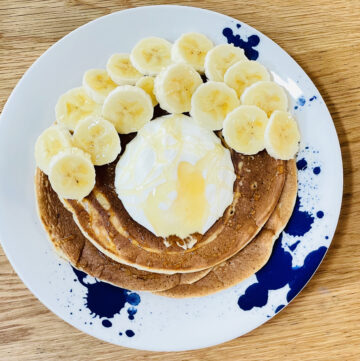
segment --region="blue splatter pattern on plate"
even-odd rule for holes
[[[85,287],[87,291],[84,300],[84,305],[90,312],[93,318],[98,317],[102,319],[102,325],[106,328],[112,327],[111,319],[117,314],[119,314],[124,307],[128,304],[129,306],[127,309],[129,320],[134,320],[134,316],[138,309],[134,306],[138,306],[141,300],[139,295],[137,293],[103,282],[97,280],[92,283],[84,281],[88,277],[86,273],[73,268],[73,270],[80,284]],[[133,337],[135,333],[131,329],[124,332],[129,337]]]

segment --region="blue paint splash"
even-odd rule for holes
[[[313,173],[316,175],[320,174],[321,170],[322,169],[318,166],[313,169]]]
[[[309,253],[306,257],[302,267],[292,267],[292,257],[291,253],[283,248],[281,243],[283,232],[275,243],[272,255],[266,265],[255,274],[258,282],[248,287],[243,295],[238,298],[238,305],[242,310],[247,311],[255,307],[262,307],[266,305],[268,301],[268,294],[270,290],[276,290],[281,288],[288,284],[290,289],[287,294],[287,301],[290,302],[302,289],[311,277],[317,268],[326,252],[327,248],[323,246],[316,250]],[[303,236],[310,230],[314,221],[314,217],[311,213],[300,210],[301,203],[301,199],[298,195],[296,201],[293,213],[284,231],[291,236]],[[307,170],[307,162],[304,157],[297,162],[297,168],[301,171]],[[298,239],[295,243],[288,247],[292,253],[300,243]],[[285,306],[282,304],[275,309],[275,313],[279,312]],[[317,211],[317,217],[322,218],[325,214],[321,211]]]
[[[259,53],[254,47],[256,47],[260,42],[260,38],[256,35],[252,35],[248,37],[247,41],[242,39],[240,35],[235,35],[232,29],[230,28],[224,28],[222,33],[226,38],[228,43],[241,48],[244,50],[246,57],[250,60],[257,60]],[[239,28],[242,26],[239,24],[237,24],[237,28]]]
[[[303,158],[296,162],[297,168],[299,170],[306,170],[307,168],[307,162],[305,158]]]
[[[295,250],[299,244],[300,242],[300,240],[297,241],[293,244],[289,246],[289,248],[292,252],[295,251]]]
[[[314,217],[309,213],[305,211],[300,210],[301,203],[301,199],[298,195],[297,197],[293,213],[284,231],[288,234],[292,236],[302,236],[306,234],[311,228],[314,221]]]
[[[297,103],[294,107],[295,110],[299,108],[300,107],[304,106],[306,102],[306,100],[304,96],[302,96],[297,99]],[[313,96],[309,98],[309,102],[311,102],[315,100],[316,98],[317,100],[317,96],[313,95],[315,96]]]
[[[102,321],[102,325],[107,328],[111,327],[112,325],[111,321],[110,321],[106,319]]]
[[[306,102],[306,100],[304,96],[302,96],[297,99],[297,104],[300,106],[304,106]]]
[[[141,300],[139,294],[103,282],[97,281],[93,284],[87,283],[83,280],[86,278],[87,274],[74,268],[73,270],[80,284],[86,288],[87,292],[85,298],[85,305],[90,311],[94,318],[98,316],[106,319],[102,320],[102,325],[107,328],[112,327],[112,322],[108,318],[112,318],[122,310],[126,304],[132,305],[127,310],[130,319],[133,320],[137,310],[134,306],[137,306]],[[133,336],[135,332],[129,330],[125,332],[129,332]]]
[[[132,337],[136,334],[131,330],[126,330],[125,333],[128,337]]]
[[[133,307],[131,307],[127,310],[128,314],[128,317],[130,320],[134,320],[134,316],[137,312],[137,309]]]
[[[304,106],[306,102],[306,100],[304,96],[302,96],[298,98],[296,102],[296,105],[294,107],[295,110],[299,108],[300,107]]]
[[[247,311],[255,307],[262,307],[266,305],[268,301],[268,296],[269,290],[276,290],[281,288],[288,284],[290,289],[287,295],[287,301],[289,302],[298,294],[308,281],[320,263],[327,249],[326,247],[320,247],[319,249],[309,253],[305,259],[302,267],[292,268],[292,257],[290,253],[286,251],[281,245],[282,234],[277,241],[272,255],[267,264],[259,271],[256,274],[258,282],[250,286],[246,289],[245,294],[240,297],[238,301],[238,305],[242,310]]]

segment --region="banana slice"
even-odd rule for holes
[[[57,194],[62,198],[80,200],[89,194],[95,185],[95,169],[88,154],[77,148],[70,148],[62,151],[53,157],[50,163],[49,170],[49,180],[52,187]]]
[[[70,130],[74,130],[79,120],[84,118],[90,115],[100,114],[101,110],[101,106],[92,100],[82,86],[70,90],[64,94],[60,96],[57,103],[55,107],[56,118],[58,123],[64,125]]]
[[[183,63],[177,63],[169,66],[162,71],[155,79],[155,84],[154,89],[156,97],[159,102],[161,108],[171,113],[181,113],[190,111],[191,105],[191,99],[193,94],[200,84],[202,84],[202,80],[198,72],[190,65]]]
[[[264,136],[265,146],[267,151],[272,157],[283,160],[293,159],[299,148],[300,134],[296,121],[288,112],[275,110],[272,114],[267,125]]]
[[[208,79],[215,81],[224,81],[224,75],[228,68],[238,61],[247,59],[244,53],[244,50],[231,44],[222,44],[214,47],[206,54],[204,66],[205,68],[205,73]]]
[[[141,40],[137,43],[130,54],[130,58],[133,65],[137,70],[143,74],[148,75],[156,75],[166,66],[170,65],[171,61],[171,50],[172,44],[166,40],[161,38],[155,37],[149,37]]]
[[[247,105],[255,105],[262,109],[266,112],[269,118],[274,110],[281,110],[286,111],[288,106],[288,99],[286,94],[283,88],[274,82],[270,81],[259,81],[246,88],[241,96],[241,100],[242,104]]]
[[[136,83],[136,86],[141,88],[151,97],[152,103],[154,107],[158,104],[158,102],[155,96],[154,91],[154,78],[149,76],[143,76],[145,77],[141,77]]]
[[[124,85],[118,87],[109,94],[103,105],[102,112],[102,116],[113,124],[118,132],[122,134],[126,134],[138,131],[145,124],[153,118],[153,107],[151,97],[142,89],[138,87],[129,85]]]
[[[98,104],[102,104],[109,93],[118,86],[112,80],[106,70],[102,69],[92,69],[87,71],[86,71],[83,77],[83,86],[85,90],[92,99]]]
[[[44,130],[38,138],[35,144],[35,158],[37,166],[46,174],[50,173],[49,172],[49,165],[52,158],[61,151],[65,149],[70,148],[72,144],[71,136],[68,130],[64,127],[60,126],[56,124]]]
[[[245,88],[246,88],[256,82],[261,81],[266,81],[270,80],[270,76],[267,70],[263,65],[256,61],[242,60],[232,65],[225,73],[224,78],[225,83],[235,90],[240,98]]]
[[[228,113],[229,113],[234,109],[239,106],[239,101],[235,91],[224,83],[220,82],[208,81],[198,87],[191,100],[191,108],[190,115],[202,126],[211,130],[220,130],[223,126],[223,122]]]
[[[224,121],[222,133],[227,144],[237,152],[247,155],[252,155],[257,153],[265,148],[264,138],[264,134],[268,120],[265,112],[256,106],[246,105],[242,105],[230,112]]]
[[[191,32],[184,34],[178,39],[177,39],[172,48],[171,57],[174,62],[184,62],[194,67],[194,69],[204,74],[204,67],[205,57],[209,50],[213,48],[213,42],[204,35],[200,33]]]
[[[109,59],[106,66],[107,71],[110,77],[116,84],[121,85],[134,85],[143,75],[136,69],[134,67],[131,62],[129,54],[113,54]]]
[[[108,121],[99,117],[89,117],[81,120],[76,127],[73,136],[73,142],[75,146],[90,154],[91,158],[93,164],[98,166],[110,163],[116,159],[121,150],[120,139],[114,125]]]

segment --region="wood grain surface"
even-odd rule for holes
[[[246,22],[266,34],[293,56],[313,80],[323,96],[333,117],[341,144],[344,166],[344,196],[341,216],[336,235],[325,259],[313,279],[301,294],[281,313],[264,325],[245,336],[221,345],[203,350],[174,353],[158,353],[138,351],[115,346],[98,340],[78,331],[47,310],[26,288],[15,273],[0,249],[0,360],[178,360],[360,360],[360,183],[360,1],[303,0],[299,1],[267,0],[209,0],[205,1],[159,1],[155,4],[179,4],[196,6],[220,12]],[[93,19],[126,8],[154,4],[150,1],[130,0],[117,1],[97,0],[0,0],[0,112],[14,87],[29,66],[52,44],[71,31]]]

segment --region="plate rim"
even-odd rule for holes
[[[54,43],[46,50],[32,63],[21,77],[11,92],[6,102],[0,115],[0,129],[4,126],[7,110],[13,100],[12,99],[24,80],[28,75],[30,70],[37,66],[40,60],[48,54],[54,47],[61,46],[62,42],[75,33],[83,30],[87,27],[101,20],[112,17],[119,13],[126,13],[135,12],[140,9],[177,8],[182,9],[186,8],[190,11],[198,11],[207,14],[215,14],[229,21],[236,21],[246,25],[248,29],[259,33],[288,56],[289,60],[293,62],[300,68],[307,79],[314,87],[320,95],[320,100],[323,101],[327,114],[332,121],[332,128],[336,135],[337,142],[336,144],[339,164],[342,170],[340,175],[339,182],[341,186],[340,199],[334,218],[336,218],[336,224],[334,224],[334,233],[329,238],[329,246],[312,274],[305,284],[293,298],[288,303],[284,308],[288,306],[298,295],[304,289],[315,274],[322,263],[325,256],[332,242],[338,227],[342,207],[344,182],[342,154],[338,136],[332,116],[319,90],[305,71],[296,61],[296,60],[279,45],[265,34],[244,22],[233,17],[223,14],[219,12],[200,7],[196,7],[180,5],[153,5],[133,7],[117,11],[111,13],[92,20],[78,27],[70,32]],[[6,242],[4,242],[2,235],[2,230],[0,227],[0,243],[6,256],[17,275],[24,284],[37,299],[49,310],[62,320],[69,324],[76,329],[84,333],[93,337],[117,346],[120,345],[101,336],[95,335],[79,325],[75,325],[65,318],[61,313],[56,310],[45,300],[37,294],[33,287],[24,281],[24,276],[17,266],[15,260],[7,249]],[[174,352],[201,349],[221,344],[239,337],[242,335],[231,337],[218,337],[218,341],[204,344],[199,347],[182,348],[174,348],[170,349],[162,348],[143,348],[136,345],[136,347],[128,346],[120,346],[138,350],[142,350],[159,352]],[[254,330],[266,322],[259,321],[252,330]],[[271,318],[277,315],[281,311],[272,316]]]

